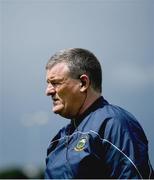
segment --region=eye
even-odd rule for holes
[[[56,82],[53,82],[51,84],[54,86],[56,86],[60,83]]]
[[[62,84],[59,82],[50,82],[51,85],[55,88],[60,86]]]
[[[62,83],[62,82],[54,80],[50,81],[52,80],[48,80],[47,83],[48,84],[49,84],[53,87],[55,88],[60,86]]]

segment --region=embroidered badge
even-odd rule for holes
[[[75,148],[73,149],[76,151],[82,151],[84,148],[87,141],[87,137],[82,137],[78,142]]]

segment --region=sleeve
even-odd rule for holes
[[[114,118],[108,119],[105,125],[101,130],[100,134],[101,134],[100,138],[101,142],[102,152],[103,152],[101,156],[105,164],[107,174],[108,174],[109,178],[122,179],[137,179],[150,178],[151,175],[153,170],[149,162],[148,153],[148,143],[145,135],[141,127],[138,122],[134,121],[127,121],[118,117],[119,118]]]

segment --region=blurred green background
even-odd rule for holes
[[[40,168],[41,169],[37,169],[37,171],[32,169],[31,170],[29,169],[30,170],[23,169],[20,167],[11,167],[4,169],[0,170],[0,179],[43,179],[44,177],[44,170]]]

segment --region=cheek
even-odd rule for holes
[[[79,91],[77,86],[73,85],[74,86],[67,86],[60,89],[59,90],[57,93],[59,97],[60,98],[62,103],[68,106],[69,104],[69,106],[73,104],[75,104],[78,99],[79,95]]]
[[[67,99],[68,99],[69,95],[68,96],[69,92],[66,88],[62,88],[58,90],[57,94],[62,104],[63,103],[64,104]]]

